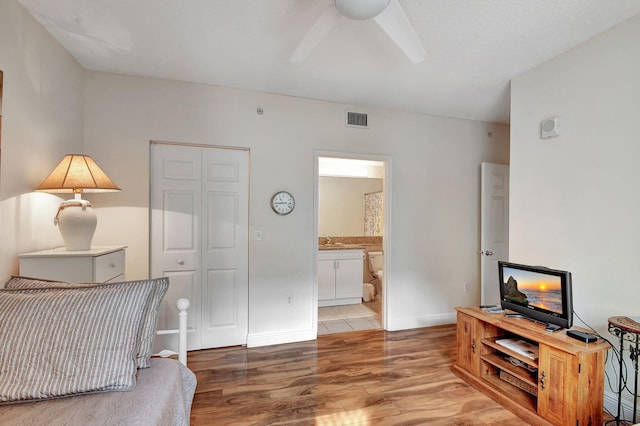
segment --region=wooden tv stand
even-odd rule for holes
[[[602,339],[588,344],[567,336],[564,329],[551,333],[545,331],[545,326],[523,318],[507,318],[501,313],[487,313],[478,308],[457,308],[457,358],[453,371],[466,381],[529,423],[540,425],[603,425],[604,374],[605,356],[610,345]],[[497,343],[496,340],[506,338],[521,339],[538,346],[538,359],[534,360]]]

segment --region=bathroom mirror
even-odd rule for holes
[[[383,179],[377,178],[362,178],[319,176],[318,188],[319,203],[318,210],[318,235],[335,237],[372,236],[381,236],[383,227]]]

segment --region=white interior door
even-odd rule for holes
[[[151,144],[151,248],[150,271],[152,277],[170,276],[170,288],[163,302],[158,321],[158,330],[177,328],[175,304],[179,298],[186,297],[190,299],[188,350],[246,344],[248,326],[248,152],[241,150],[157,144]],[[156,347],[174,347],[176,336],[158,336]]]
[[[482,162],[481,167],[481,298],[481,304],[500,304],[499,284],[497,260],[508,260],[509,226],[509,166]]]
[[[161,306],[158,319],[158,330],[178,329],[178,322],[175,306],[178,299],[184,297],[191,301],[188,318],[188,350],[201,348],[200,318],[201,268],[200,232],[201,190],[201,158],[200,150],[167,145],[151,144],[150,181],[150,206],[151,210],[150,247],[150,277],[166,276],[170,278],[170,286]],[[159,349],[177,347],[177,337],[173,335],[157,336],[155,346]]]
[[[247,343],[248,327],[248,194],[249,158],[248,151],[228,149],[218,149],[202,148],[203,182],[203,215],[202,228],[203,282],[201,298],[202,302],[202,343],[204,348],[238,345]]]

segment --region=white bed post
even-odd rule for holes
[[[179,312],[178,313],[179,325],[178,329],[162,330],[157,330],[157,335],[161,335],[178,334],[179,340],[177,354],[174,350],[165,349],[154,355],[157,355],[163,357],[167,357],[178,354],[178,361],[187,367],[187,311],[190,305],[190,301],[186,298],[182,298],[177,301],[176,305]]]
[[[179,313],[179,362],[186,366],[187,364],[187,311],[190,305],[189,299],[182,298],[177,301],[177,306]]]

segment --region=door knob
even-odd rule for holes
[[[185,263],[184,260],[180,259],[177,261],[178,264],[182,266]]]
[[[488,256],[492,256],[494,254],[493,251],[487,250],[483,252],[480,253],[485,255]]]

